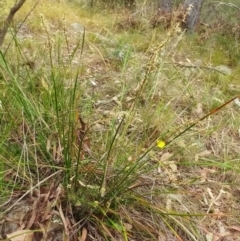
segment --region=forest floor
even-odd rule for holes
[[[238,97],[240,92],[239,43],[240,39],[237,21],[239,10],[226,5],[218,7],[218,12],[210,12],[208,2],[203,8],[204,23],[200,25],[195,33],[189,34],[180,29],[177,22],[173,21],[170,29],[164,29],[163,24],[153,29],[151,22],[154,11],[148,1],[138,5],[134,12],[118,7],[110,10],[102,6],[89,7],[76,1],[51,1],[43,0],[34,8],[35,1],[28,0],[18,14],[15,21],[6,38],[1,56],[0,67],[1,88],[0,93],[1,130],[0,167],[0,220],[1,240],[81,240],[128,240],[227,241],[240,240],[240,105]],[[28,14],[26,20],[19,25]]]

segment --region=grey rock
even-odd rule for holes
[[[220,66],[216,66],[215,69],[223,73],[223,74],[230,75],[231,75],[232,71],[232,69],[225,65],[218,65]]]
[[[84,33],[85,29],[85,27],[81,24],[76,22],[71,24],[71,28],[76,31],[82,33]]]

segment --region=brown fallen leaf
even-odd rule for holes
[[[125,226],[126,231],[131,231],[133,227],[132,226],[130,223],[124,223],[124,228]]]
[[[229,229],[235,231],[239,231],[240,233],[240,226],[236,226],[235,225],[228,227]]]
[[[81,237],[78,238],[78,241],[85,241],[87,237],[87,232],[86,228],[84,228],[82,229],[82,233]]]
[[[69,231],[66,218],[64,215],[61,204],[58,206],[58,209],[60,216],[62,222],[64,227],[64,232],[66,236],[68,239],[69,241],[70,234],[69,236]]]
[[[30,230],[19,230],[17,231],[7,235],[7,238],[12,241],[32,241],[33,237],[33,232]]]
[[[160,159],[160,162],[164,162],[165,163],[168,159],[172,157],[174,155],[171,153],[167,152],[163,154]]]

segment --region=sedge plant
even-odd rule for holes
[[[63,202],[73,213],[79,234],[85,229],[94,230],[91,235],[95,235],[98,240],[129,240],[132,236],[142,240],[155,240],[159,239],[161,231],[167,229],[176,240],[199,240],[204,237],[203,233],[197,229],[197,221],[193,218],[202,218],[205,214],[199,211],[192,213],[166,209],[160,204],[162,196],[178,194],[178,187],[172,186],[164,189],[159,183],[159,179],[155,178],[156,172],[160,165],[158,158],[178,140],[184,137],[187,132],[238,98],[237,96],[221,104],[208,113],[189,122],[181,124],[179,128],[173,129],[171,125],[174,121],[169,121],[170,125],[160,126],[164,129],[161,133],[156,126],[148,126],[152,123],[151,114],[158,115],[166,114],[166,119],[157,120],[158,124],[165,123],[167,118],[175,116],[168,114],[172,101],[166,102],[158,98],[159,104],[155,100],[157,91],[159,87],[158,79],[164,68],[163,63],[176,49],[184,36],[177,26],[173,27],[160,44],[155,40],[159,37],[155,31],[147,53],[148,59],[138,72],[141,78],[132,77],[133,83],[122,81],[119,89],[123,90],[116,102],[120,99],[121,103],[116,105],[105,115],[92,104],[96,98],[100,98],[89,82],[84,55],[95,50],[98,54],[102,51],[101,46],[95,45],[89,41],[87,32],[83,32],[75,41],[69,38],[65,20],[63,20],[61,31],[52,35],[51,23],[41,14],[41,30],[46,37],[35,52],[36,60],[42,64],[33,70],[24,64],[29,57],[25,54],[24,44],[15,39],[12,48],[16,57],[12,62],[11,50],[5,55],[1,53],[0,65],[1,71],[1,130],[2,128],[0,156],[3,161],[0,166],[0,180],[1,200],[5,200],[16,190],[23,190],[28,195],[34,188],[47,187],[51,181],[64,186],[65,194]],[[129,52],[124,56],[122,69],[120,74],[121,80],[129,76],[128,67],[134,61],[129,59],[134,48],[129,48]],[[144,112],[148,114],[145,121],[141,121]]]

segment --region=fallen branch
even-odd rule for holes
[[[227,74],[223,71],[222,71],[215,67],[204,66],[200,66],[187,63],[177,62],[172,62],[170,63],[164,63],[166,64],[179,66],[185,68],[192,68],[201,69],[205,69],[218,72],[224,75],[225,75]]]
[[[0,47],[2,46],[4,39],[6,35],[8,29],[12,21],[14,16],[18,10],[22,7],[26,0],[19,0],[19,2],[18,2],[12,7],[6,20],[4,23],[3,27],[0,31]]]

